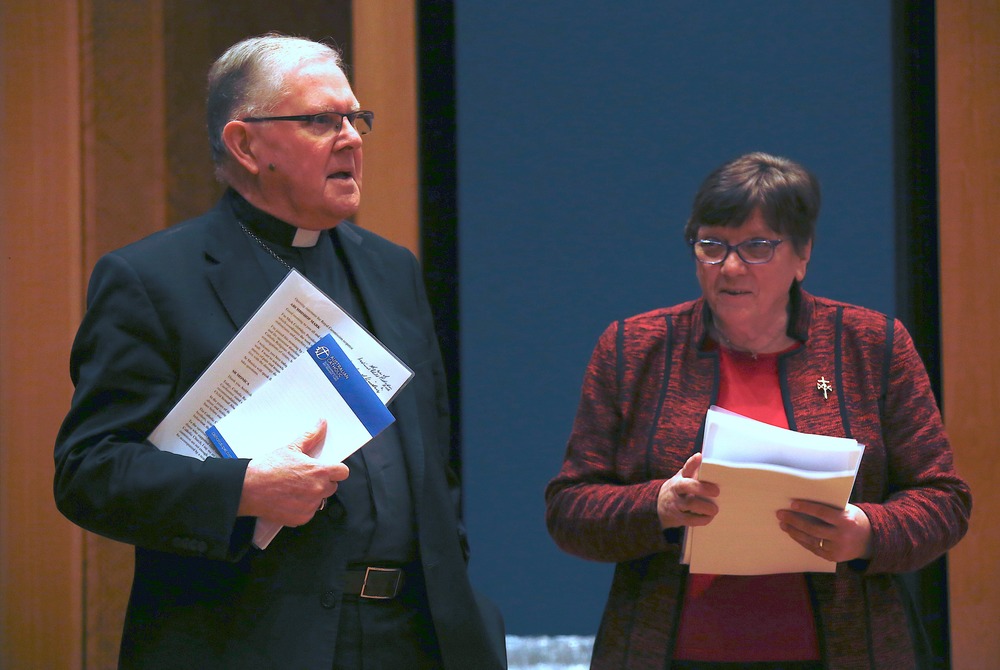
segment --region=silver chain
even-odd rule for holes
[[[239,225],[246,234],[254,240],[270,254],[274,258],[278,261],[290,271],[293,269],[286,261],[276,254],[274,250],[265,243],[255,234],[250,230],[240,221],[238,221]]]

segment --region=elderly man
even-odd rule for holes
[[[70,372],[77,390],[55,446],[55,496],[59,509],[80,527],[136,546],[135,578],[126,617],[120,659],[123,668],[493,668],[505,666],[502,623],[496,609],[473,593],[466,570],[467,547],[456,509],[457,485],[447,465],[448,425],[443,369],[417,262],[411,253],[343,220],[359,208],[362,180],[362,135],[372,129],[373,113],[360,108],[334,49],[309,40],[271,34],[237,43],[218,59],[209,73],[208,126],[217,175],[230,187],[214,210],[102,257],[89,285],[87,311],[73,347]],[[320,423],[316,430],[259,458],[198,460],[160,451],[147,440],[150,433],[292,267],[297,269],[336,301],[416,373],[390,405],[397,421],[343,464],[324,465],[309,455],[337,425]],[[261,515],[287,526],[265,550],[252,546],[254,522]]]

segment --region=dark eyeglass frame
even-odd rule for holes
[[[780,239],[752,238],[734,245],[721,240],[710,238],[703,238],[689,241],[693,257],[700,263],[708,265],[719,265],[724,263],[732,252],[736,251],[737,255],[744,263],[752,265],[765,264],[773,260],[776,249],[784,240]],[[696,249],[698,244],[707,244],[725,247],[726,251],[720,260],[700,258]],[[743,249],[750,244],[758,245],[764,243],[770,248],[770,255],[764,260],[749,259],[744,256]]]
[[[317,119],[324,116],[340,117],[340,123],[334,128],[335,132],[341,132],[345,118],[362,136],[373,130],[374,112],[367,110],[357,110],[346,113],[342,113],[334,111],[327,111],[309,114],[261,117],[245,117],[240,120],[244,122],[255,123],[271,121],[301,121],[315,124]],[[366,130],[359,129],[354,123],[360,118],[368,125]]]

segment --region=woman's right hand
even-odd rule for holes
[[[704,526],[711,522],[718,512],[718,506],[710,499],[719,496],[719,487],[712,483],[699,481],[695,478],[702,461],[702,454],[698,452],[690,457],[678,473],[663,483],[659,491],[657,503],[657,512],[663,529],[684,526]]]

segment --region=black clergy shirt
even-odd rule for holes
[[[331,507],[340,504],[345,512],[340,519],[340,532],[350,548],[349,563],[368,565],[401,565],[415,560],[417,556],[413,503],[406,471],[406,464],[397,426],[394,422],[367,444],[344,461],[350,470],[350,476],[340,483],[331,504],[322,513],[336,513]],[[262,272],[275,287],[280,283],[291,267],[295,268],[369,331],[371,326],[367,313],[336,235],[329,230],[316,232],[298,229],[256,208],[234,191],[228,191],[227,197],[235,216],[253,235],[249,236]],[[327,431],[337,431],[337,425],[330,424]]]

